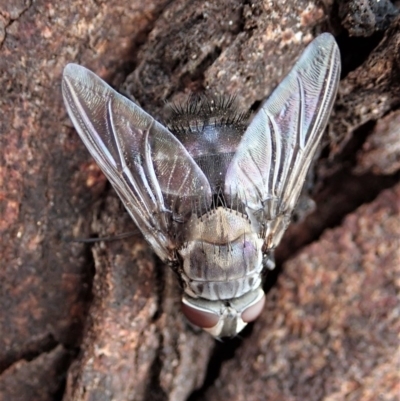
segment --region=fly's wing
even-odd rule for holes
[[[326,33],[319,36],[306,48],[301,57],[289,74],[262,105],[247,129],[228,168],[225,181],[225,192],[227,196],[242,200],[250,217],[258,226],[265,239],[270,230],[266,225],[275,226],[276,244],[286,228],[303,186],[305,178],[324,131],[336,96],[340,73],[340,56],[338,48],[332,35]]]
[[[69,115],[82,140],[97,163],[111,182],[137,226],[162,260],[174,260],[174,236],[170,234],[171,222],[191,214],[194,200],[201,199],[209,204],[211,197],[211,190],[206,177],[180,142],[165,128],[137,105],[119,94],[93,73],[85,68],[74,64],[68,64],[64,70],[62,84],[64,101]]]

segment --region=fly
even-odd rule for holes
[[[183,287],[182,310],[189,321],[217,337],[234,336],[261,314],[265,301],[261,277],[263,269],[273,267],[273,253],[289,223],[311,163],[319,145],[336,96],[340,73],[340,53],[332,35],[325,33],[316,38],[305,50],[289,74],[263,103],[247,127],[243,115],[232,114],[232,100],[222,100],[211,103],[200,97],[184,110],[177,110],[168,128],[158,122],[136,104],[119,94],[88,69],[75,64],[68,64],[63,72],[62,89],[67,111],[82,140],[115,189],[132,218],[158,256],[178,273]]]

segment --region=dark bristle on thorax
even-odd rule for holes
[[[167,119],[167,126],[173,134],[202,133],[206,127],[213,126],[217,128],[224,127],[230,127],[235,130],[242,131],[246,126],[249,116],[249,112],[238,112],[235,102],[235,96],[212,96],[204,94],[191,94],[185,103],[169,103],[169,115]]]

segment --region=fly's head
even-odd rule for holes
[[[216,337],[233,337],[249,322],[253,321],[261,312],[265,298],[261,286],[260,274],[263,268],[263,241],[255,231],[253,225],[246,215],[227,206],[219,206],[198,217],[194,215],[186,224],[186,243],[178,249],[184,292],[183,301],[183,312],[190,322],[206,330]]]
[[[300,195],[307,173],[319,147],[336,96],[340,75],[340,53],[332,35],[324,33],[311,42],[291,71],[259,109],[247,125],[246,116],[236,112],[232,107],[232,99],[209,100],[202,98],[188,103],[186,109],[179,110],[168,127],[158,122],[137,104],[120,95],[92,72],[76,64],[68,64],[63,71],[62,91],[68,113],[83,142],[114,187],[136,225],[162,261],[174,263],[178,252],[183,262],[179,273],[186,285],[183,297],[183,312],[189,320],[217,337],[234,336],[249,322],[255,319],[261,312],[265,299],[261,286],[264,253],[272,260],[273,250],[279,243]]]
[[[226,337],[234,337],[249,323],[258,318],[262,311],[265,303],[265,295],[261,287],[259,287],[247,293],[241,297],[228,300],[216,300],[212,301],[201,298],[194,298],[184,293],[182,300],[182,312],[191,323],[203,329],[212,335],[217,338]]]

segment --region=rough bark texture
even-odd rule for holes
[[[400,21],[397,10],[389,1],[373,2],[365,1],[283,2],[255,1],[115,0],[104,2],[69,1],[52,3],[41,0],[0,0],[0,400],[213,400],[219,399],[248,400],[395,400],[398,395],[399,373],[398,337],[399,327],[400,208],[399,163],[400,123],[397,107],[400,103]],[[316,210],[303,221],[290,227],[277,254],[281,275],[267,277],[266,288],[271,286],[264,315],[238,339],[216,344],[211,337],[190,327],[179,312],[179,287],[173,274],[157,260],[140,234],[127,239],[90,245],[70,241],[70,237],[109,236],[136,229],[71,126],[61,100],[60,81],[63,66],[72,61],[86,66],[130,96],[134,96],[146,110],[162,120],[165,116],[165,100],[179,101],[192,92],[236,94],[241,110],[255,109],[289,70],[300,53],[316,34],[327,30],[336,35],[343,57],[343,77],[336,106],[328,130],[332,139],[330,158],[325,151],[317,167]]]
[[[238,351],[234,359],[225,364],[217,381],[208,390],[204,398],[211,401],[225,399],[238,401],[251,400],[398,400],[400,377],[399,363],[400,354],[398,334],[400,330],[399,313],[400,235],[400,184],[384,192],[374,202],[364,205],[344,219],[340,227],[326,231],[318,241],[302,250],[298,256],[288,262],[274,289],[269,292],[267,310],[256,323],[249,343]]]

